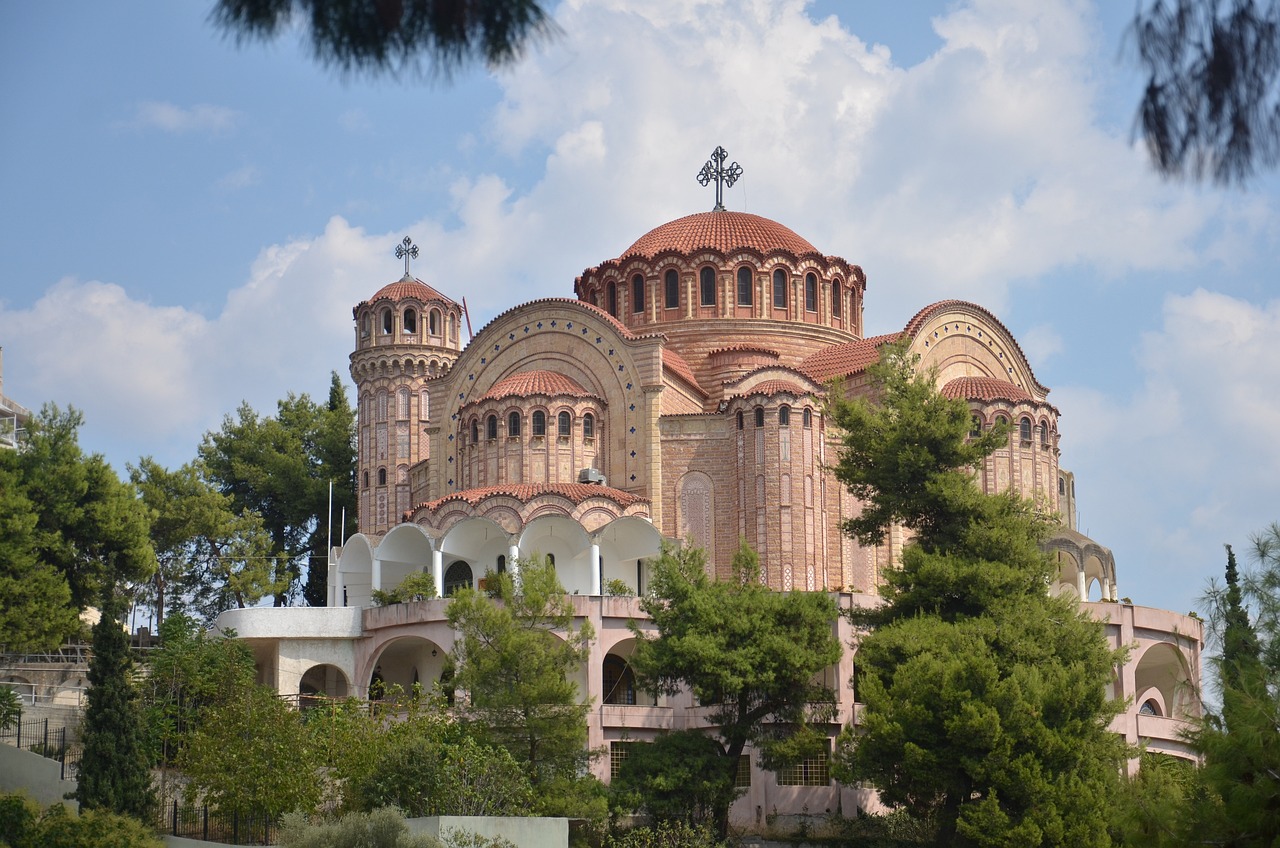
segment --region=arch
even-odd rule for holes
[[[787,307],[788,300],[787,291],[787,274],[783,268],[775,268],[772,277],[772,302],[774,308],[783,309]]]
[[[790,427],[790,414],[791,410],[790,406],[783,404],[785,405],[780,406],[778,412],[778,422],[780,427]]]
[[[572,435],[572,419],[571,414],[567,411],[560,411],[557,416],[558,428],[558,434],[560,437],[567,438]]]
[[[298,694],[302,697],[302,707],[315,705],[307,703],[307,699],[344,698],[350,695],[350,683],[346,674],[341,668],[331,664],[318,664],[310,667],[301,677]]]
[[[1025,445],[1030,445],[1032,438],[1032,422],[1030,417],[1026,416],[1022,416],[1019,421],[1019,437],[1021,442]]]
[[[839,319],[842,315],[842,301],[843,299],[841,283],[839,279],[834,279],[832,285],[831,305],[832,311],[832,316]]]
[[[1050,445],[1050,426],[1048,420],[1045,418],[1041,418],[1039,427],[1040,435],[1040,441],[1042,448],[1048,448]]]
[[[412,693],[417,682],[423,690],[430,692],[440,681],[448,655],[448,647],[422,636],[402,636],[390,640],[381,647],[371,664],[365,688],[369,698],[375,700],[394,694],[397,690],[407,693]]]
[[[1139,696],[1134,700],[1140,704],[1153,698],[1158,698],[1163,708],[1162,715],[1174,718],[1194,717],[1195,694],[1194,685],[1184,654],[1175,645],[1168,642],[1155,642],[1145,649],[1134,666],[1134,691]]]
[[[496,440],[498,435],[498,419],[496,414],[490,414],[486,419],[486,439],[490,441]]]
[[[804,429],[812,429],[812,409],[809,407],[804,407],[802,416]]]
[[[387,469],[384,467],[380,467],[377,472],[378,486],[387,486]]]
[[[736,418],[737,430],[744,430],[744,412],[740,410],[736,413]]]
[[[361,337],[366,338],[370,336],[371,332],[371,315],[367,312],[361,316]]]
[[[384,537],[374,552],[378,567],[378,585],[372,587],[385,591],[395,590],[409,575],[425,570],[430,570],[433,561],[434,541],[421,526],[411,523],[397,524]]]
[[[438,543],[438,547],[449,561],[464,559],[471,563],[497,563],[497,556],[509,554],[510,534],[515,528],[505,528],[490,518],[482,516],[473,516],[462,520],[450,527]]]
[[[368,489],[369,485],[369,473],[367,469],[362,472],[362,488]]]
[[[521,435],[521,417],[519,411],[513,410],[508,413],[507,420],[507,433],[508,437],[517,437]]]
[[[396,395],[397,403],[396,410],[398,420],[405,420],[409,418],[410,408],[410,390],[406,387],[400,387],[397,391]]]
[[[546,434],[546,412],[543,410],[534,410],[531,415],[531,435],[535,437],[544,437]]]
[[[338,562],[339,581],[341,585],[343,596],[335,599],[336,606],[368,607],[372,602],[372,581],[374,550],[365,534],[358,534],[347,539],[340,552]]]
[[[632,278],[632,313],[640,313],[644,312],[645,306],[645,281],[643,275],[637,274]]]
[[[584,529],[573,517],[562,514],[545,514],[535,518],[526,525],[520,534],[518,546],[523,555],[530,556],[543,556],[551,560],[559,580],[569,594],[589,594],[593,586],[590,556],[590,542]]]
[[[805,310],[808,312],[817,312],[817,278],[815,274],[811,272],[805,275],[804,284]]]
[[[393,315],[392,310],[388,307],[384,307],[381,311],[381,332],[385,335],[391,334],[393,330]]]
[[[430,409],[429,398],[429,390],[424,387],[419,392],[419,421],[428,421]]]
[[[414,308],[410,307],[405,309],[402,320],[403,330],[405,334],[417,334],[417,312]]]
[[[716,306],[716,298],[715,273],[713,268],[709,266],[704,266],[699,270],[700,294],[700,306]]]
[[[432,308],[428,315],[428,331],[430,335],[435,336],[440,335],[440,310]]]
[[[678,272],[674,269],[669,269],[665,272],[664,279],[664,308],[669,309],[675,309],[679,307],[679,279]]]
[[[615,282],[611,280],[606,284],[606,300],[608,313],[613,317],[617,317],[618,311],[617,287]]]
[[[763,407],[756,406],[754,410],[754,423],[756,428],[760,428],[764,426],[764,411]]]
[[[36,692],[34,684],[25,677],[19,675],[9,674],[0,684],[14,691],[21,703],[28,705],[35,703]]]
[[[650,569],[648,561],[660,555],[663,538],[659,530],[647,519],[634,516],[622,516],[611,521],[590,537],[598,544],[601,563],[601,586],[611,580],[619,580],[638,595],[648,590]]]
[[[680,478],[677,488],[677,526],[679,538],[692,540],[706,551],[710,562],[714,562],[714,534],[712,530],[714,523],[714,487],[711,478],[705,473],[698,471],[688,471]]]
[[[474,588],[473,573],[470,563],[460,559],[450,563],[444,571],[442,593],[443,597],[450,597],[463,588]]]
[[[479,425],[478,418],[472,417],[470,424],[470,439],[472,444],[476,444],[480,441],[479,432]]]
[[[747,266],[738,267],[737,274],[737,304],[740,306],[749,306],[753,305],[753,273],[751,268]]]
[[[582,434],[584,440],[590,440],[595,438],[595,418],[592,413],[588,412],[583,415],[582,422]]]

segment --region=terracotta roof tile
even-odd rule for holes
[[[770,396],[780,394],[788,394],[800,397],[808,397],[811,391],[791,381],[776,379],[763,381],[752,388],[734,393],[733,397],[748,397],[754,395]]]
[[[987,402],[998,400],[1003,400],[1015,403],[1022,402],[1035,403],[1034,398],[1024,389],[1004,380],[988,377],[961,377],[950,380],[943,386],[940,393],[945,397]]]
[[[694,373],[684,358],[674,350],[664,347],[662,351],[662,361],[664,370],[672,373],[700,391],[705,395],[707,391],[701,387]]]
[[[636,255],[651,258],[667,250],[688,253],[710,248],[726,254],[746,247],[764,253],[781,249],[797,256],[819,253],[812,244],[785,226],[769,219],[748,213],[721,210],[690,215],[662,225],[648,232],[624,251],[621,258]]]
[[[567,499],[578,505],[592,498],[605,498],[624,508],[640,503],[649,503],[649,499],[607,486],[576,483],[560,483],[556,484],[506,484],[468,489],[450,494],[438,499],[420,504],[415,510],[425,509],[434,511],[448,502],[461,501],[474,506],[489,498],[502,497],[514,498],[524,503],[543,496],[559,496]]]
[[[426,302],[430,300],[439,300],[449,304],[455,304],[453,300],[443,295],[430,286],[417,279],[407,278],[403,278],[387,285],[382,288],[364,303],[371,303],[384,299],[396,301],[407,299],[416,299],[422,302]]]
[[[892,333],[884,335],[871,337],[828,347],[813,354],[801,362],[799,369],[819,383],[835,377],[842,377],[860,373],[868,366],[878,361],[879,357],[878,347],[901,338],[902,333]]]
[[[596,397],[570,378],[555,372],[544,370],[533,370],[514,374],[500,380],[478,400],[494,400],[509,397],[547,396]]]

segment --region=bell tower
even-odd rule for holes
[[[404,277],[387,285],[353,309],[356,327],[355,349],[350,356],[350,372],[357,389],[358,421],[358,446],[357,481],[360,533],[381,535],[400,522],[400,518],[412,505],[413,480],[429,459],[429,442],[425,431],[432,414],[427,383],[450,370],[460,351],[461,305],[410,274],[410,260],[418,257],[419,249],[407,236],[396,248],[396,257],[405,259]]]

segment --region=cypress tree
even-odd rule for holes
[[[105,589],[101,617],[93,629],[92,652],[88,673],[90,687],[83,731],[83,752],[75,797],[83,809],[101,809],[149,820],[156,803],[145,753],[136,693],[131,680],[133,666],[127,634],[120,624],[122,604],[113,587]]]

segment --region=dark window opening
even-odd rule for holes
[[[755,427],[760,428],[764,426],[764,420],[765,416],[763,407],[757,407],[754,411],[754,419]]]
[[[814,274],[810,273],[805,276],[805,305],[806,311],[817,312],[817,279]]]
[[[472,587],[472,570],[468,563],[461,561],[456,561],[449,566],[444,575],[443,596],[448,597],[452,596],[462,589]]]
[[[624,660],[610,653],[605,659],[603,665],[603,703],[607,704],[628,705],[636,705],[636,681],[634,672]]]
[[[385,486],[387,483],[387,472],[385,468],[379,468],[377,477],[379,486]]]
[[[702,306],[714,306],[716,302],[715,279],[715,274],[713,269],[709,267],[703,267],[700,272],[700,301]]]
[[[595,435],[594,432],[594,417],[590,412],[584,415],[582,423],[583,439],[593,439]]]
[[[567,437],[571,435],[571,419],[570,412],[563,411],[558,414],[558,435],[561,437]]]
[[[842,313],[842,290],[840,282],[837,280],[833,282],[832,291],[832,313],[833,317],[841,317]]]
[[[789,427],[790,423],[790,407],[785,405],[779,408],[778,417],[779,425],[783,427]]]
[[[741,430],[744,429],[744,414],[742,411],[738,411],[736,417],[737,429]]]
[[[671,309],[678,308],[679,304],[679,286],[678,273],[673,269],[666,271],[664,283],[665,297],[665,308]]]
[[[507,422],[508,430],[507,435],[510,437],[518,437],[521,433],[521,422],[520,413],[513,411],[509,413]]]
[[[407,309],[404,314],[403,320],[404,332],[408,334],[413,334],[417,332],[417,312],[413,309]]]
[[[786,308],[788,299],[787,294],[787,274],[783,269],[779,268],[774,270],[773,275],[773,306],[776,308]]]
[[[643,313],[645,306],[645,282],[643,276],[637,275],[633,277],[632,286],[632,311],[635,313]]]
[[[541,410],[537,410],[532,413],[532,436],[539,437],[545,436],[546,430],[546,416],[545,412]]]
[[[738,268],[737,277],[737,303],[741,306],[751,306],[753,302],[753,277],[751,269],[746,267]]]
[[[392,313],[390,309],[384,309],[381,314],[382,328],[382,334],[388,334],[392,333],[393,323]]]
[[[489,440],[497,440],[498,422],[497,415],[489,415],[486,421],[486,438]]]
[[[812,428],[812,409],[805,407],[802,416],[803,426],[806,430]]]
[[[617,317],[617,288],[615,282],[611,281],[606,286],[607,310],[611,316]]]

